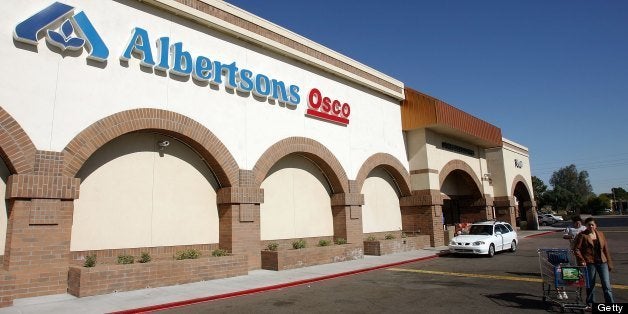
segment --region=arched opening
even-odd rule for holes
[[[484,204],[477,204],[477,201],[483,197],[472,176],[464,170],[457,169],[450,172],[445,178],[441,186],[441,194],[443,197],[443,224],[448,225],[453,225],[459,223],[468,223],[486,219],[485,206],[478,206]]]
[[[513,196],[514,196],[517,208],[517,222],[524,221],[535,220],[535,217],[530,217],[531,213],[532,206],[531,197],[527,187],[522,181],[518,181],[515,185],[513,192]]]
[[[264,191],[264,201],[260,206],[261,240],[274,240],[321,237],[332,237],[334,232],[330,196],[332,192],[328,179],[320,168],[312,161],[300,154],[294,152],[278,160],[270,169],[261,183],[261,187]]]
[[[217,180],[204,159],[190,146],[174,137],[156,133],[134,132],[119,136],[100,147],[84,162],[77,175],[81,180],[81,190],[79,199],[75,200],[71,244],[71,251],[78,251],[218,243],[219,218],[216,202]]]
[[[399,201],[400,193],[392,176],[382,167],[375,167],[368,175],[364,181],[361,192],[364,196],[364,204],[362,208],[363,232],[368,233],[398,231],[402,229],[402,218]]]

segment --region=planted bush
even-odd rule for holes
[[[273,251],[277,251],[279,245],[277,244],[279,243],[269,243],[266,248],[268,249],[266,250]]]
[[[151,261],[152,259],[149,253],[147,252],[142,252],[139,260],[137,261],[140,263],[146,263]]]
[[[292,242],[292,245],[294,249],[301,249],[306,247],[306,242],[302,239]]]
[[[366,239],[366,241],[372,242],[377,240],[375,236],[368,236]]]
[[[318,246],[322,247],[327,246],[328,246],[332,243],[328,240],[323,240],[325,239],[318,241]]]
[[[83,266],[86,267],[94,267],[96,264],[96,255],[89,255],[85,257],[85,261]]]
[[[217,257],[223,256],[227,256],[228,254],[227,250],[221,249],[217,249],[212,251],[212,256]]]
[[[343,238],[337,238],[336,240],[336,244],[340,245],[347,244],[347,240]]]
[[[201,255],[200,251],[199,251],[195,249],[185,249],[187,250],[177,251],[174,257],[176,260],[195,259],[199,258]]]
[[[391,234],[386,234],[385,237],[386,240],[395,239],[395,236]]]
[[[126,255],[122,254],[124,255],[119,255],[117,258],[117,263],[120,264],[133,264],[134,262],[134,257],[131,255]]]

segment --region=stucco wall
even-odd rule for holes
[[[394,182],[391,176],[381,168],[375,168],[369,175],[365,181],[361,192],[364,196],[365,203],[362,208],[363,233],[391,231],[401,230],[402,226],[401,221],[401,213],[399,205],[399,197],[396,190]]]
[[[218,243],[218,215],[216,201],[216,183],[209,169],[195,152],[183,144],[173,139],[156,134],[136,133],[123,136],[109,143],[96,152],[77,175],[82,178],[80,198],[75,201],[71,246],[72,251],[87,250],[213,243]],[[163,139],[170,140],[170,145],[161,151],[156,142]]]
[[[98,120],[123,110],[148,107],[173,111],[192,118],[204,125],[224,143],[242,169],[251,169],[257,160],[270,145],[290,136],[300,136],[314,139],[329,148],[342,164],[349,177],[354,177],[363,161],[374,153],[386,152],[405,163],[405,150],[401,132],[400,109],[398,101],[369,91],[308,66],[183,19],[158,11],[139,2],[93,1],[70,0],[64,2],[85,12],[110,50],[107,63],[87,62],[85,49],[75,53],[61,53],[41,38],[36,48],[19,42],[0,45],[0,54],[12,57],[0,59],[0,65],[7,74],[0,77],[0,86],[11,93],[0,93],[0,103],[22,126],[39,150],[61,151],[76,134]],[[171,43],[180,42],[193,58],[203,56],[225,64],[236,62],[237,66],[300,87],[300,103],[296,108],[227,89],[222,85],[202,84],[188,77],[184,78],[140,66],[137,57],[123,63],[119,59],[127,46],[132,30],[139,26],[148,32],[154,58],[159,59],[155,41],[160,37],[168,36]],[[345,127],[305,116],[308,91],[317,87],[324,95],[351,104],[350,124]],[[0,14],[0,28],[9,31],[20,22],[49,5],[49,1],[22,1],[8,0]],[[10,33],[4,33],[5,42],[10,41]]]
[[[276,163],[272,168],[261,186],[264,190],[264,203],[260,205],[261,240],[289,239],[304,237],[329,236],[333,234],[333,223],[329,188],[323,173],[311,162],[304,158],[297,155],[289,155]]]
[[[472,169],[473,173],[468,174],[482,182],[481,191],[482,194],[493,194],[492,186],[486,181],[482,180],[482,177],[489,172],[484,149],[461,140],[426,129],[420,129],[408,132],[407,136],[408,142],[408,153],[410,166],[411,170],[421,170],[421,174],[412,176],[412,180],[413,188],[418,190],[429,189],[440,189],[440,173],[445,165],[453,160],[459,160],[463,161]],[[445,142],[469,149],[474,151],[474,156],[469,156],[443,149],[442,142]]]

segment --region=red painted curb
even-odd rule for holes
[[[185,306],[193,304],[222,299],[274,290],[289,287],[336,278],[367,272],[379,269],[386,268],[403,264],[436,258],[442,255],[442,252],[434,255],[398,262],[361,269],[335,274],[302,280],[286,283],[262,287],[223,294],[180,301],[151,306],[113,312],[110,314],[120,314],[143,313],[168,309]]]
[[[529,238],[543,236],[548,234],[552,234],[554,233],[564,231],[559,229],[560,230],[557,230],[549,231],[537,234],[530,235],[523,238]]]

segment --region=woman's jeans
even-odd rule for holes
[[[589,278],[589,283],[587,287],[587,297],[586,302],[590,304],[594,303],[594,291],[596,282],[596,278],[599,273],[599,275],[604,295],[605,303],[614,303],[614,298],[613,298],[610,280],[610,275],[607,263],[596,263],[594,264],[587,264],[587,270]]]

